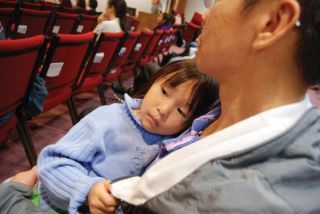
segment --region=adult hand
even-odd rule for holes
[[[36,171],[36,166],[33,167],[33,168],[27,171],[25,171],[18,173],[10,179],[13,181],[24,184],[28,186],[32,187],[37,183],[38,179]]]
[[[110,182],[111,181],[107,180],[98,183],[93,186],[90,191],[88,197],[88,203],[90,211],[90,213],[95,214],[108,214],[115,213],[116,210],[118,206],[119,202],[116,198],[112,196],[110,189]]]
[[[102,13],[102,14],[98,16],[97,21],[99,25],[102,21],[106,20],[106,17],[104,13]]]

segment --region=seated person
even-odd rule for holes
[[[103,32],[118,32],[127,31],[128,27],[126,11],[127,6],[125,1],[123,0],[108,0],[108,2],[104,12],[98,18],[98,24],[94,30],[95,33],[99,34]]]
[[[156,30],[171,30],[173,29],[173,25],[175,21],[175,18],[171,15],[167,13],[158,13],[157,18],[157,23],[158,25],[153,29]]]
[[[160,152],[162,158],[173,149],[164,145],[160,148],[160,142],[169,137],[175,136],[191,125],[192,121],[197,117],[209,111],[218,99],[218,85],[213,79],[199,72],[192,60],[187,60],[169,64],[156,73],[143,99],[133,99],[126,95],[125,103],[99,107],[80,121],[56,144],[47,146],[41,153],[38,160],[38,168],[40,179],[41,208],[48,205],[55,210],[67,210],[71,213],[76,213],[80,206],[85,203],[87,198],[98,197],[103,197],[104,193],[103,188],[105,179],[114,179],[125,176],[134,176],[141,175],[145,169]],[[216,119],[220,109],[213,111],[209,121]],[[198,121],[198,126],[202,127],[208,124],[208,119]]]

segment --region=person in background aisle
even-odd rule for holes
[[[151,3],[151,13],[154,14],[159,14],[157,13],[162,12],[162,4],[161,0],[152,0]]]
[[[160,13],[162,12],[158,13],[157,20],[158,25],[153,29],[156,30],[172,30],[174,22],[175,22],[175,20],[173,16],[167,13]]]
[[[114,179],[125,176],[134,176],[141,175],[145,169],[160,152],[162,158],[172,150],[162,151],[159,144],[163,140],[177,135],[190,126],[195,118],[209,111],[218,100],[218,84],[210,77],[198,71],[193,60],[187,60],[169,64],[156,73],[142,99],[134,99],[126,95],[125,102],[100,107],[81,120],[56,144],[47,146],[39,156],[37,165],[40,179],[40,208],[47,204],[53,209],[59,211],[68,211],[73,214],[84,204],[86,200],[99,202],[107,194],[104,190],[104,179]],[[214,120],[218,117],[218,109],[209,117]],[[207,120],[200,120],[198,126],[203,126],[207,124]],[[94,213],[95,207],[89,205],[90,211]]]
[[[116,32],[127,31],[128,29],[128,25],[126,11],[127,5],[125,1],[123,0],[108,0],[107,6],[106,7],[104,13],[99,16],[97,22],[98,20],[98,24],[94,30],[95,33],[99,34],[103,32]]]

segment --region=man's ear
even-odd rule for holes
[[[254,40],[253,49],[257,50],[261,50],[275,43],[285,36],[290,30],[295,27],[296,23],[299,19],[300,13],[300,8],[299,3],[295,0],[279,0],[271,2],[274,4],[268,8],[270,9],[266,11],[264,15],[260,20],[256,38]]]

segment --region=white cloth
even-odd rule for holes
[[[116,18],[116,19],[104,21],[97,25],[95,29],[94,30],[95,33],[99,34],[105,32],[109,32],[113,33],[122,32],[122,30],[120,26],[120,22],[118,18]]]
[[[134,177],[118,181],[111,185],[111,191],[114,196],[134,205],[141,205],[149,199],[167,190],[171,187],[176,184],[206,162],[210,160],[234,155],[251,149],[264,144],[268,140],[288,130],[302,115],[306,111],[313,106],[307,97],[302,101],[296,103],[272,109],[246,119],[200,140],[173,153],[162,159],[147,170],[142,177]]]

